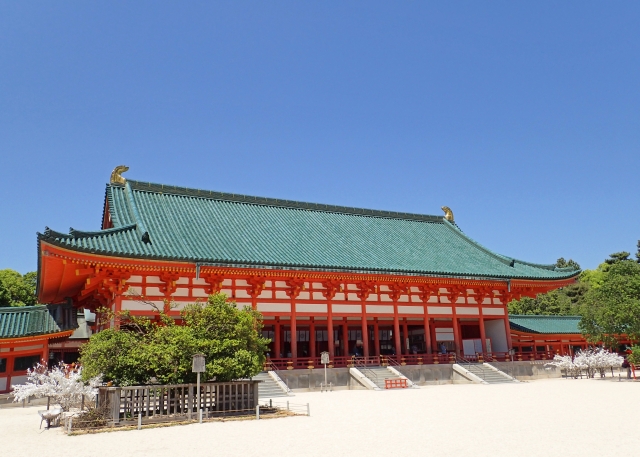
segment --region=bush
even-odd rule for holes
[[[156,319],[134,317],[127,313],[120,315],[121,330],[108,329],[95,334],[81,350],[81,362],[84,367],[83,375],[88,378],[102,374],[104,381],[120,386],[146,384],[153,381],[164,384],[175,384],[195,382],[196,374],[191,372],[192,356],[197,353],[205,353],[206,363],[205,380],[227,381],[254,376],[261,371],[268,340],[261,337],[262,315],[248,306],[241,310],[223,294],[209,296],[208,302],[188,305],[180,314],[184,325],[177,325],[172,318],[160,311]]]

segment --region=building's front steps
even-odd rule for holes
[[[434,365],[416,365],[396,366],[392,367],[404,376],[412,383],[418,386],[429,386],[443,384],[461,384],[473,382],[454,370],[452,364],[436,364]],[[519,380],[528,380],[552,378],[561,378],[561,371],[554,367],[545,367],[543,361],[521,361],[523,362],[491,363],[492,366]],[[321,385],[324,381],[324,369],[320,368],[313,369],[277,370],[278,374],[285,384],[293,391],[321,391]],[[327,368],[327,381],[332,384],[333,389],[347,389],[354,390],[367,388],[350,374],[348,367],[343,368]],[[366,366],[366,370],[387,370],[381,372],[379,388],[384,389],[384,378],[389,369],[383,367]],[[490,368],[486,367],[485,372],[489,372]],[[389,373],[389,377],[394,378],[393,374]]]

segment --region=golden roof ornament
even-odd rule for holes
[[[124,165],[119,165],[118,167],[117,165],[111,174],[110,181],[111,184],[117,183],[120,184],[125,184],[126,180],[125,178],[121,176],[122,174],[123,173],[129,170],[129,167],[128,167]]]
[[[454,216],[452,210],[447,206],[442,206],[441,208],[444,212],[445,213],[444,218],[448,221],[453,224],[454,222]]]

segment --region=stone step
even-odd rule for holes
[[[261,381],[258,387],[259,398],[265,398],[282,397],[287,396],[287,392],[283,390],[277,382],[266,372],[262,372],[252,378],[255,380]]]

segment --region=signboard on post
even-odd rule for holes
[[[329,354],[327,351],[321,353],[321,364],[325,364],[325,365],[330,363]]]
[[[206,371],[205,368],[205,358],[204,354],[196,354],[193,356],[192,365],[192,372],[197,373],[202,373]]]
[[[197,409],[199,417],[199,423],[202,423],[202,415],[200,389],[200,373],[204,373],[206,370],[206,362],[204,354],[199,353],[193,355],[192,364],[192,372],[197,373]]]

